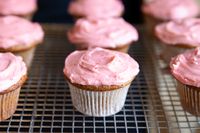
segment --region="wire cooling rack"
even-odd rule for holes
[[[144,36],[141,27],[141,40],[130,48],[129,54],[139,62],[141,71],[130,87],[124,107],[120,112],[113,116],[107,117],[92,117],[84,116],[73,108],[69,90],[64,78],[62,70],[63,69],[65,57],[75,49],[69,43],[66,38],[66,31],[70,26],[56,25],[47,25],[43,25],[46,32],[45,42],[37,48],[32,66],[29,72],[29,78],[21,91],[17,109],[14,115],[9,119],[0,123],[0,133],[9,132],[18,132],[22,133],[33,132],[39,133],[46,132],[58,133],[62,132],[73,133],[196,133],[200,132],[200,126],[197,118],[183,111],[183,110],[180,104],[179,97],[176,91],[175,81],[173,79],[164,69],[164,63],[157,57],[157,49],[155,49],[150,45],[150,41]]]

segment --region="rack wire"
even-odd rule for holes
[[[107,117],[94,117],[84,116],[73,108],[68,86],[65,81],[63,74],[64,61],[67,55],[74,50],[73,45],[69,44],[66,38],[66,31],[70,26],[58,25],[53,25],[47,24],[43,25],[46,35],[44,43],[37,48],[32,66],[29,72],[29,78],[21,91],[18,106],[16,112],[11,118],[0,123],[0,133],[9,132],[35,132],[39,133],[46,132],[58,133],[62,132],[83,133],[158,133],[196,133],[200,132],[200,127],[198,122],[198,118],[187,113],[182,109],[176,89],[176,85],[174,79],[164,69],[164,63],[157,58],[157,50],[150,46],[148,41],[143,33],[143,29],[139,27],[141,34],[141,40],[130,47],[129,54],[139,62],[141,71],[130,87],[124,107],[120,112],[113,116]]]

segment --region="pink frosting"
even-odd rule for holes
[[[73,15],[78,16],[92,18],[107,18],[121,16],[124,10],[124,7],[121,1],[119,0],[106,0],[106,2],[103,0],[75,0],[71,2],[68,9],[68,12]]]
[[[191,47],[195,47],[200,46],[200,19],[196,18],[188,18],[190,19],[172,21],[170,22],[160,24],[157,26],[156,27],[156,34],[159,39],[165,43],[169,45],[177,45],[182,44],[187,45]]]
[[[0,0],[0,14],[3,15],[26,15],[31,13],[35,11],[37,7],[37,0]]]
[[[0,48],[6,49],[14,46],[30,46],[34,44],[35,43],[43,41],[44,33],[41,27],[38,23],[33,23],[23,18],[12,16],[6,16],[4,17],[0,17]]]
[[[22,77],[26,75],[27,71],[27,69],[25,63],[23,62],[21,57],[15,56],[13,54],[9,53],[0,53],[0,92],[1,92],[7,89],[17,83]]]
[[[82,45],[82,47],[87,47],[85,48],[91,47],[95,47],[114,48],[119,47],[127,44],[132,42],[133,41],[137,41],[138,39],[138,34],[136,30],[133,26],[126,22],[121,18],[110,18],[108,19],[98,20],[94,20],[80,19],[76,22],[75,26],[68,32],[68,39],[73,43]]]
[[[158,19],[163,20],[168,20],[181,19],[186,18],[195,17],[199,15],[199,10],[198,3],[194,0],[153,0],[149,2],[145,4],[144,4],[143,8],[143,12],[152,16]]]
[[[90,85],[94,86],[109,85],[120,85],[127,82],[131,80],[137,75],[139,71],[139,67],[138,63],[127,54],[115,51],[107,50],[100,48],[97,48],[86,51],[76,51],[72,53],[66,58],[64,70],[64,74],[69,78],[72,83],[75,83],[83,85]]]
[[[199,47],[194,50],[190,51],[188,51],[173,58],[172,59],[170,63],[170,66],[172,74],[176,77],[175,78],[184,84],[193,86],[198,87],[200,87],[200,49]]]

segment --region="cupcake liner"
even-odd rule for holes
[[[37,10],[36,8],[36,10],[28,14],[20,16],[18,17],[22,17],[30,21],[32,21],[34,15]]]
[[[100,117],[113,115],[121,110],[124,105],[126,97],[130,84],[126,86],[125,87],[110,91],[90,91],[81,89],[76,87],[70,83],[68,82],[71,94],[72,102],[75,108],[80,112],[84,114],[89,116],[93,116]]]
[[[125,53],[128,53],[130,45],[128,44],[124,46],[117,48],[111,50],[113,50]]]
[[[16,16],[26,19],[30,21],[32,21],[32,19],[34,15],[35,11],[34,12],[24,15],[11,14],[9,15]],[[5,16],[9,16],[7,15],[3,14],[5,15],[1,14],[0,16],[2,17]]]
[[[187,50],[190,50],[194,48],[190,48],[178,46],[173,46],[165,44],[162,44],[162,42],[160,47],[161,49],[161,54],[160,55],[161,59],[162,59],[167,63],[165,64],[169,64],[171,60],[172,57],[176,57],[175,56],[184,52]]]
[[[156,25],[160,24],[162,21],[154,18],[148,15],[146,15],[144,16],[146,29],[147,35],[148,35],[150,39],[155,40],[156,40],[155,33],[155,29]]]
[[[17,105],[20,92],[21,88],[21,87],[18,88],[12,91],[4,93],[5,94],[0,94],[0,110],[1,108],[0,113],[0,121],[5,120],[12,116],[14,113],[16,109]]]
[[[29,49],[24,51],[15,52],[14,54],[17,56],[21,56],[29,69],[31,66],[35,51],[35,49],[37,48],[33,47]]]
[[[200,116],[200,92],[199,88],[191,86],[186,85],[181,83],[178,81],[177,89],[179,93],[181,102],[181,104],[184,110],[185,110],[193,115],[198,116]]]
[[[114,48],[106,48],[104,49],[114,50],[119,52],[128,53],[130,45],[131,44],[127,44],[120,47]],[[77,50],[87,50],[87,48],[83,47],[82,47],[79,45],[75,45]]]
[[[27,19],[28,20],[32,21],[33,15],[35,13],[31,13],[31,14],[23,16],[23,18]]]

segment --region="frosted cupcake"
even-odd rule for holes
[[[156,35],[161,42],[162,49],[161,56],[166,62],[167,63],[169,63],[172,57],[177,55],[185,51],[186,50],[195,48],[200,46],[200,36],[199,38],[200,32],[200,19],[196,18],[190,18],[188,19],[172,21],[160,24],[155,28]]]
[[[0,15],[2,16],[13,15],[23,17],[29,19],[33,18],[32,17],[32,16],[37,9],[37,0],[19,0],[21,1],[17,0],[1,0],[0,3]]]
[[[106,0],[106,4],[104,0],[72,0],[68,8],[68,13],[75,17],[75,18],[79,18],[83,17],[99,19],[106,18],[114,17],[118,17],[122,15],[124,11],[124,7],[121,1],[119,0]]]
[[[18,55],[22,56],[27,66],[30,66],[33,58],[35,49],[37,45],[41,43],[43,41],[44,33],[41,27],[38,23],[33,23],[23,18],[18,17],[14,16],[3,16],[5,17],[0,17],[0,52],[12,52],[16,55]]]
[[[107,116],[112,115],[120,111],[124,105],[129,86],[139,71],[139,67],[138,63],[127,54],[115,51],[100,48],[96,48],[91,50],[85,51],[86,50],[80,51],[76,51],[72,53],[66,58],[64,70],[64,74],[69,85],[70,90],[73,104],[76,109],[82,113],[91,116]]]
[[[172,74],[175,78],[177,80],[178,84],[177,88],[180,96],[181,103],[184,109],[190,113],[197,116],[200,116],[200,72],[200,49],[199,47],[195,49],[188,51],[173,58],[172,59],[170,65],[171,70]]]
[[[147,27],[148,33],[149,31],[150,36],[154,36],[154,27],[158,24],[165,21],[181,19],[188,18],[197,17],[199,14],[199,7],[196,1],[194,0],[152,0],[150,1],[145,3],[142,8],[143,12],[145,15],[145,19]]]
[[[0,102],[0,121],[8,119],[12,115],[13,115],[16,109],[18,101],[18,98],[20,93],[20,89],[26,80],[27,78],[27,69],[25,63],[23,62],[21,57],[18,57],[10,53],[0,53]]]
[[[100,47],[119,51],[123,52],[127,52],[130,44],[138,40],[138,33],[136,29],[130,24],[121,18],[110,18],[108,19],[97,20],[83,19],[79,19],[75,24],[72,29],[68,31],[68,38],[70,42],[76,45],[77,49],[87,49],[96,47]]]

